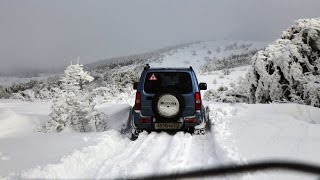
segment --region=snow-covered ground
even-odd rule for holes
[[[214,166],[233,162],[238,163],[247,163],[254,160],[271,159],[302,160],[319,164],[320,138],[320,110],[312,107],[294,104],[268,104],[262,105],[205,103],[209,104],[212,123],[212,131],[204,136],[193,136],[187,133],[179,132],[173,135],[164,132],[158,133],[154,132],[150,134],[144,133],[135,141],[130,141],[128,137],[120,132],[126,121],[129,109],[127,105],[106,105],[98,108],[102,111],[109,113],[109,122],[114,125],[113,130],[97,133],[78,133],[70,131],[49,134],[37,132],[35,127],[48,116],[49,111],[48,107],[50,103],[46,102],[31,103],[27,102],[0,102],[1,117],[0,122],[1,131],[0,142],[0,177],[23,178],[103,178],[132,177],[136,175],[153,174],[169,172],[175,172]],[[311,178],[315,177],[289,173],[279,172],[275,173],[261,173],[242,176],[243,178],[264,179],[282,178],[291,179]],[[6,129],[11,129],[11,131],[2,131]]]
[[[43,166],[49,163],[58,163],[62,157],[68,154],[74,153],[74,152],[90,145],[98,145],[105,135],[105,133],[79,133],[68,130],[61,133],[45,133],[39,132],[39,127],[45,123],[49,118],[50,108],[51,102],[24,102],[17,100],[1,100],[0,103],[0,177],[9,175],[11,173],[17,173],[30,167]],[[111,105],[107,104],[103,104],[96,108],[108,115],[109,128],[120,132],[126,125],[130,108],[130,105],[124,104]]]
[[[302,105],[292,104],[223,104],[211,103],[209,106],[211,111],[210,116],[212,120],[214,138],[217,152],[222,161],[229,161],[233,162],[246,163],[259,160],[290,160],[295,161],[308,162],[320,165],[320,157],[318,153],[320,150],[320,109]],[[254,179],[314,179],[315,177],[292,173],[279,172],[273,173],[260,173],[248,176]]]
[[[83,179],[106,178],[126,178],[138,175],[157,174],[207,168],[232,163],[248,163],[252,161],[269,159],[300,160],[313,163],[320,164],[320,157],[318,153],[320,149],[320,109],[296,104],[233,104],[219,103],[204,101],[205,105],[210,107],[211,131],[205,135],[192,135],[188,133],[179,132],[175,134],[169,134],[165,132],[147,134],[143,132],[136,141],[131,141],[126,134],[127,123],[130,105],[117,103],[111,104],[99,104],[96,108],[108,115],[108,131],[93,133],[78,133],[71,130],[67,130],[61,133],[43,133],[38,131],[39,127],[49,119],[50,108],[51,102],[26,102],[10,100],[0,100],[0,178],[14,179],[19,178],[75,178]],[[151,67],[183,67],[192,65],[197,73],[199,82],[207,82],[209,89],[214,89],[224,86],[231,88],[238,78],[245,76],[248,66],[234,68],[229,75],[224,75],[222,71],[201,74],[200,67],[204,65],[207,58],[221,58],[245,51],[237,49],[224,51],[225,46],[233,42],[227,41],[209,41],[196,44],[164,54],[162,62],[152,62]],[[315,176],[278,171],[274,172],[262,172],[229,177],[220,177],[217,179],[316,179]],[[246,42],[253,45],[249,48],[262,48],[266,43]],[[133,97],[126,97],[127,102],[132,102]],[[221,51],[216,51],[218,46]]]

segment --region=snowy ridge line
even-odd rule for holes
[[[151,67],[180,67],[182,66],[187,67],[192,66],[194,70],[198,73],[202,72],[202,67],[207,65],[207,66],[215,64],[216,60],[226,58],[232,55],[239,55],[244,53],[246,54],[252,50],[256,49],[260,49],[265,47],[266,43],[261,42],[245,41],[219,40],[214,41],[204,41],[196,44],[192,44],[189,46],[182,49],[178,49],[172,53],[163,53],[163,58],[159,61],[153,61],[149,63]],[[235,48],[226,48],[231,45],[235,45]],[[220,48],[225,48],[225,50],[220,51]],[[209,65],[208,62],[212,62]]]
[[[86,64],[86,67],[90,70],[94,69],[95,68],[99,68],[104,67],[102,68],[108,67],[112,69],[115,67],[119,66],[119,64],[122,66],[126,66],[134,64],[134,60],[135,61],[143,62],[150,59],[155,59],[159,58],[162,54],[167,53],[169,53],[178,49],[180,49],[188,47],[194,44],[198,44],[202,42],[200,41],[193,41],[195,42],[181,43],[183,44],[174,45],[158,49],[143,53],[129,55],[123,56],[114,57],[101,60],[91,63]]]

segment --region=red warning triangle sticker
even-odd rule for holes
[[[150,80],[157,80],[156,76],[155,76],[153,73],[149,79]]]

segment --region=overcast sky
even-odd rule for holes
[[[143,52],[171,45],[198,40],[208,40],[228,38],[235,39],[265,41],[272,41],[279,37],[282,32],[297,19],[301,18],[320,17],[320,0],[125,0],[27,0],[0,0],[0,72],[17,68],[25,68],[51,67],[66,64],[80,56],[81,62],[85,63],[105,58]]]

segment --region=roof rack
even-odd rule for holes
[[[150,67],[149,63],[148,65],[147,63],[144,68],[144,70],[151,68]]]
[[[191,69],[189,70],[193,70],[192,66],[188,67]]]

